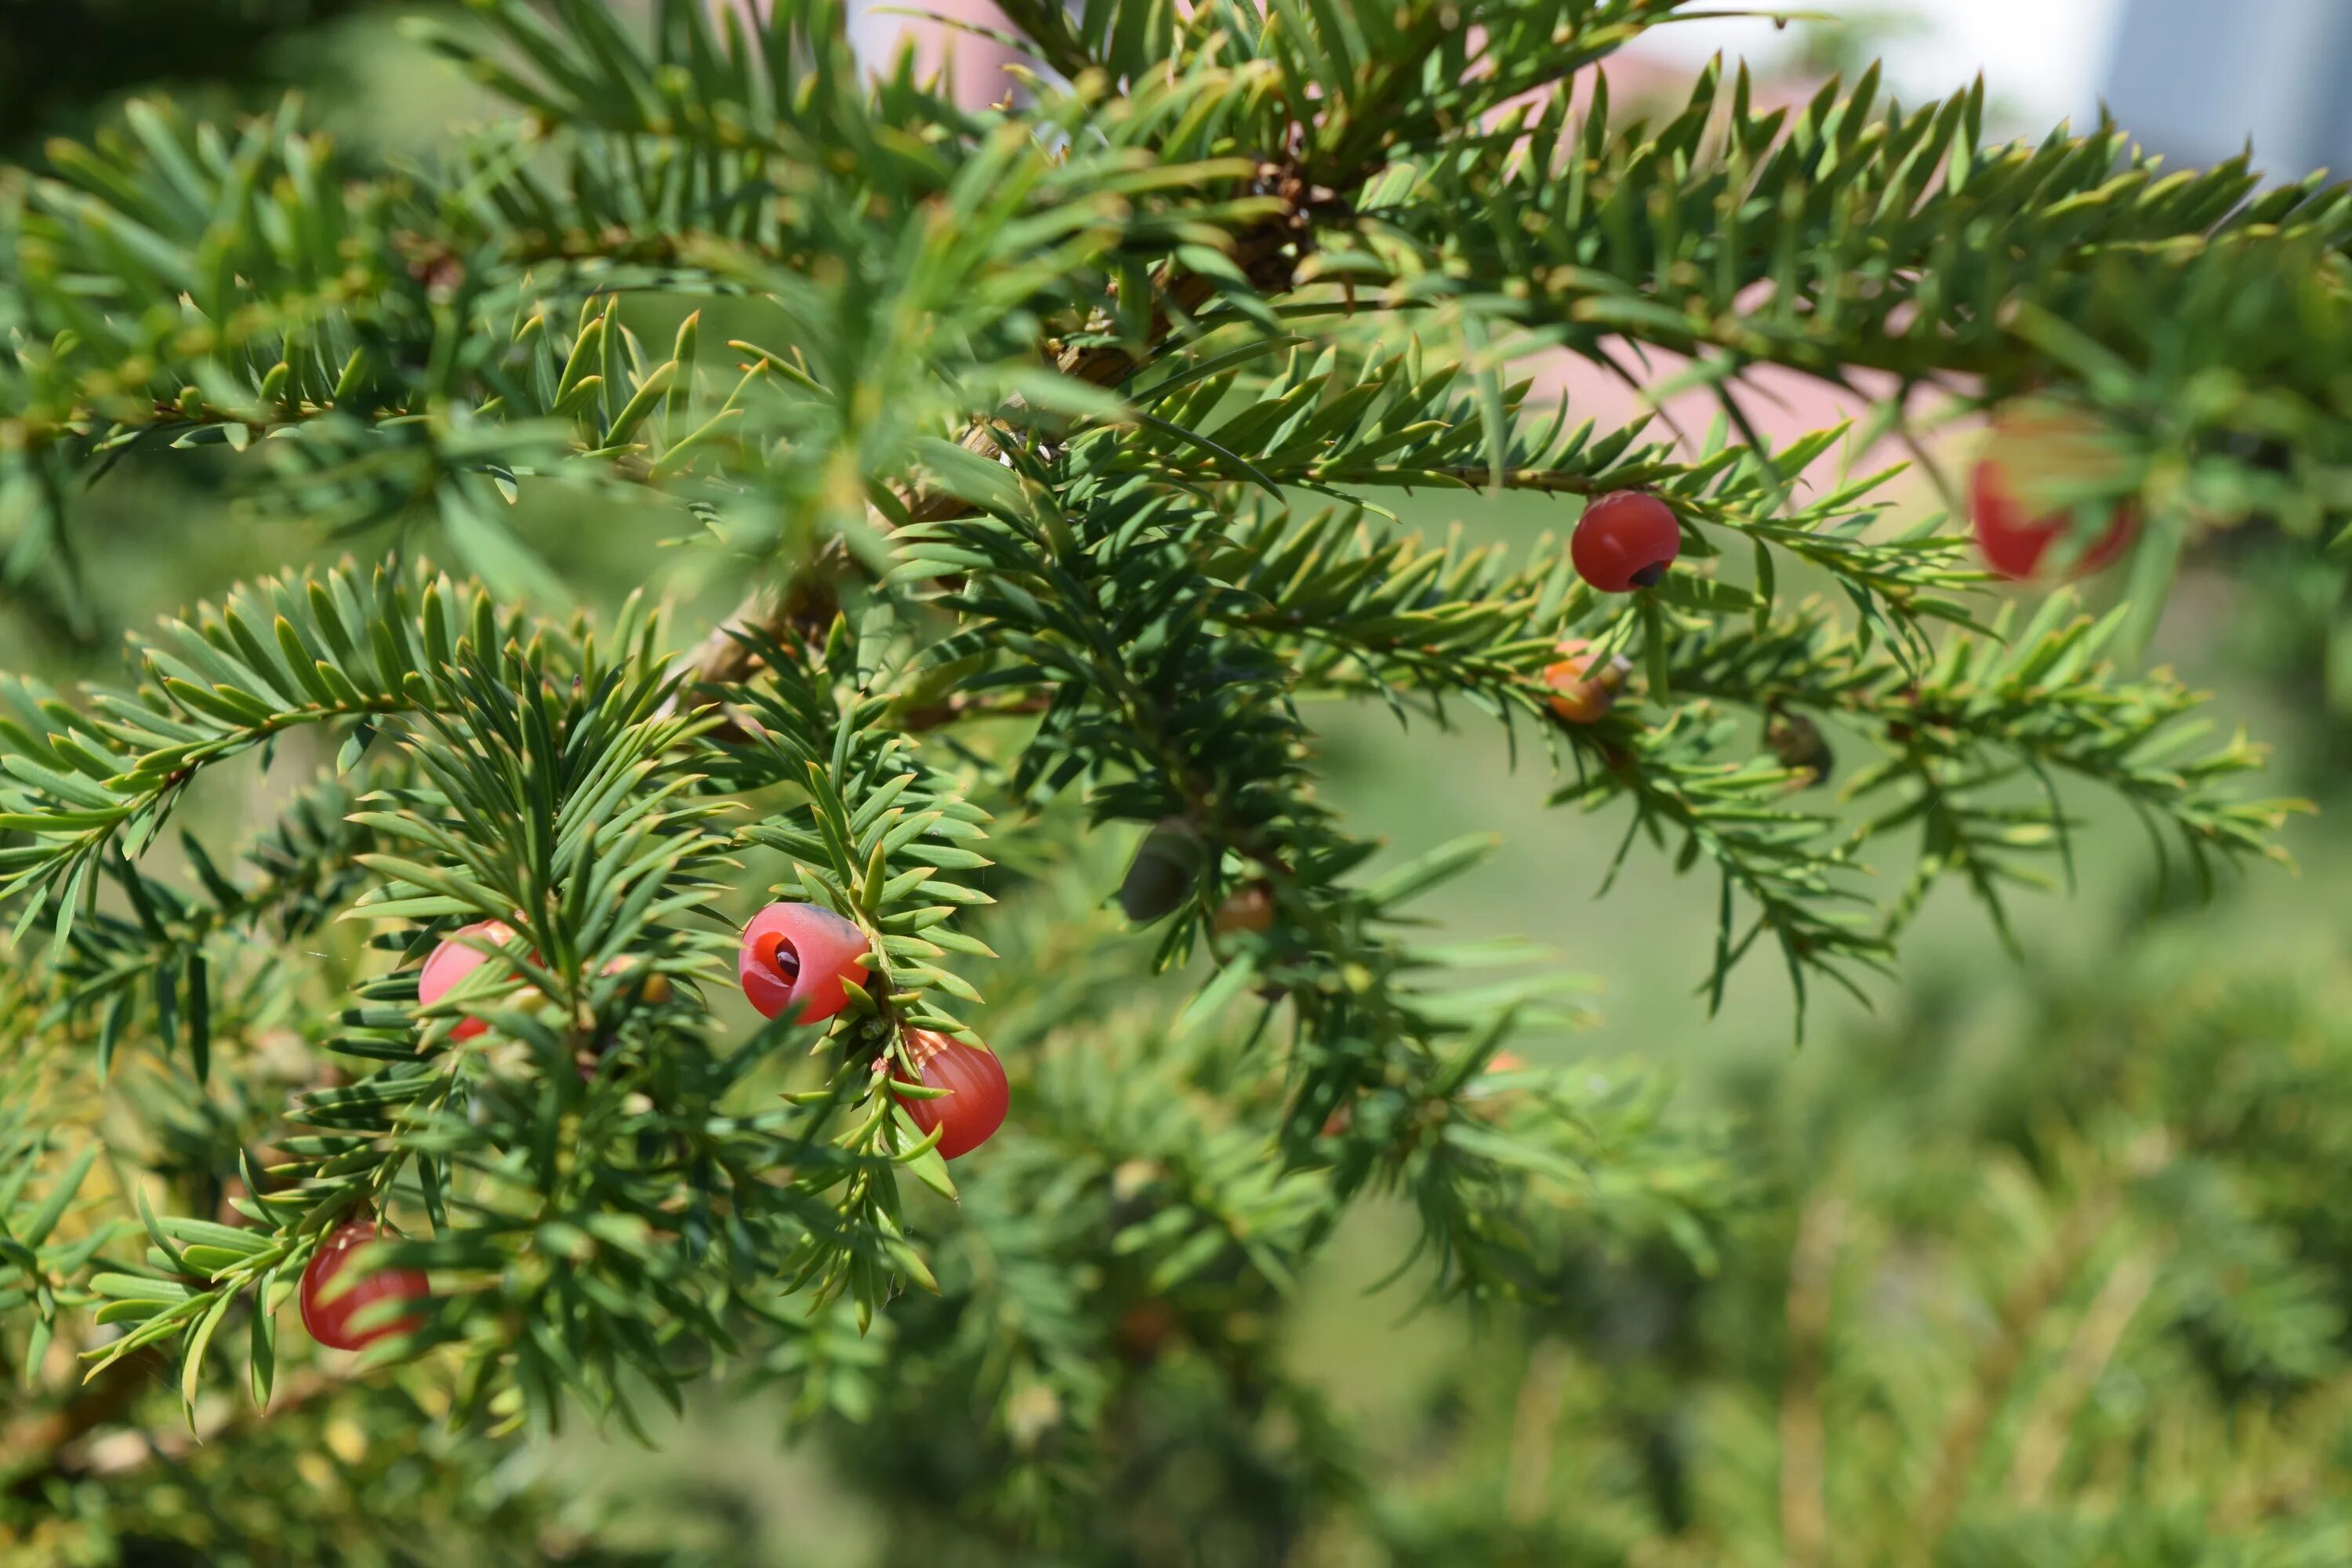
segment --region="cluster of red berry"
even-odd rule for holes
[[[847,986],[865,981],[869,940],[856,924],[814,904],[775,903],[761,910],[746,927],[739,952],[739,981],[749,1002],[766,1018],[791,1011],[796,1023],[814,1024],[835,1016],[849,1004]],[[909,1028],[905,1035],[906,1067],[888,1068],[908,1091],[896,1096],[909,1118],[945,1159],[956,1159],[984,1143],[1001,1126],[1009,1108],[1009,1085],[1002,1063],[989,1048],[938,1031]],[[344,1280],[359,1252],[388,1234],[372,1221],[352,1220],[333,1230],[314,1254],[302,1276],[299,1300],[305,1327],[319,1344],[354,1352],[390,1336],[413,1332],[424,1319],[378,1303],[422,1303],[430,1292],[425,1274],[413,1268],[370,1268]],[[437,945],[419,973],[419,1004],[433,1006],[516,934],[504,921],[488,921],[466,926]],[[672,994],[667,977],[655,973],[637,992],[640,999],[658,1005]],[[468,1016],[452,1029],[455,1039],[476,1038],[488,1028],[482,1019]],[[606,966],[606,973],[625,972],[632,961],[622,958]],[[536,987],[525,986],[517,1000],[526,1004],[538,996]]]
[[[748,924],[739,952],[739,978],[746,997],[761,1015],[771,1019],[790,1009],[796,1022],[810,1025],[834,1016],[849,1002],[845,984],[864,982],[868,939],[857,925],[814,904],[777,902],[765,908]],[[1009,1086],[1002,1063],[988,1047],[933,1030],[909,1029],[905,1035],[906,1055],[917,1077],[898,1079],[918,1092],[898,1097],[908,1116],[926,1135],[938,1132],[938,1152],[950,1160],[979,1147],[998,1131],[1009,1108]]]
[[[1681,526],[1675,513],[1663,500],[1647,492],[1626,490],[1601,496],[1589,503],[1570,536],[1572,567],[1585,583],[1602,593],[1624,594],[1657,586],[1681,551]],[[1570,638],[1557,645],[1560,659],[1545,668],[1542,680],[1550,690],[1549,706],[1563,722],[1594,724],[1612,710],[1632,670],[1628,660],[1614,655],[1602,664],[1597,650],[1582,638]]]
[[[1573,568],[1587,584],[1602,593],[1622,594],[1657,586],[1680,552],[1681,527],[1673,510],[1656,496],[1629,489],[1598,497],[1589,503],[1571,533],[1570,552]]]
[[[1971,474],[1969,516],[1980,553],[1994,574],[2017,582],[2035,578],[2055,545],[2074,530],[2067,510],[2046,510],[2038,497],[2063,484],[2079,482],[2115,460],[2101,446],[2102,430],[2089,416],[2052,405],[2024,404],[2003,409],[1994,419],[1990,437]],[[1590,502],[1570,536],[1571,563],[1581,580],[1601,593],[1621,594],[1655,587],[1680,553],[1681,528],[1668,504],[1646,492],[1628,490],[1601,495]],[[1583,638],[1559,643],[1559,658],[1543,672],[1551,709],[1565,723],[1594,724],[1612,710],[1631,670],[1625,659],[1612,657],[1605,665]],[[2112,563],[2128,546],[2137,530],[2137,512],[2126,503],[2116,506],[2103,533],[2071,562],[2071,572],[2083,575]],[[1795,765],[1825,776],[1825,747],[1809,744]],[[1783,735],[1818,742],[1790,724]]]
[[[2014,409],[1996,417],[1990,441],[1972,473],[1969,512],[1979,549],[1992,572],[2015,581],[2032,578],[2073,521],[2065,511],[2040,513],[2028,497],[2053,467],[2071,469],[2097,432],[2078,416]],[[776,903],[761,911],[747,926],[739,954],[739,980],[752,1006],[771,1019],[790,1009],[800,1024],[821,1023],[848,1005],[846,985],[864,982],[868,939],[856,924],[813,904]],[[905,1035],[905,1065],[888,1068],[910,1092],[898,1096],[911,1120],[949,1160],[974,1150],[998,1131],[1010,1105],[1003,1066],[988,1047],[935,1031],[910,1028]],[[311,1336],[331,1348],[353,1350],[420,1326],[421,1317],[367,1310],[383,1301],[417,1302],[428,1295],[425,1276],[415,1268],[381,1268],[338,1285],[356,1253],[383,1234],[373,1223],[352,1220],[331,1235],[311,1258],[301,1281],[301,1311]],[[1681,551],[1681,523],[1663,500],[1631,489],[1591,501],[1570,537],[1571,561],[1580,577],[1601,593],[1622,594],[1656,587]],[[1543,675],[1552,710],[1566,723],[1594,724],[1611,711],[1631,672],[1626,660],[1570,638]],[[433,1005],[516,934],[501,921],[470,924],[439,945],[420,975],[419,1001]],[[1829,751],[1809,721],[1777,721],[1770,744],[1790,766],[1826,777]],[[1270,889],[1255,883],[1236,892],[1216,914],[1217,934],[1268,930],[1273,913]],[[2076,573],[2095,572],[2121,555],[2137,529],[2135,510],[2125,503],[2102,535],[2072,563]],[[1131,918],[1157,917],[1174,906],[1165,891],[1121,889]],[[670,995],[667,978],[650,974],[638,995],[657,1005]],[[488,1026],[480,1018],[467,1018],[452,1031],[457,1040],[478,1037]],[[538,993],[526,986],[518,1002],[527,1005]],[[622,972],[631,961],[620,958],[605,973]]]

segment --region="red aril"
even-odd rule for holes
[[[835,1016],[848,1004],[844,980],[863,984],[868,971],[864,961],[871,943],[862,929],[844,917],[813,904],[779,902],[763,909],[746,927],[739,952],[739,980],[747,997],[763,1016],[772,1018],[791,1008],[796,1022],[810,1025]]]
[[[2028,403],[1996,414],[1990,435],[1970,476],[1970,521],[1982,558],[1992,573],[2015,582],[2036,578],[2054,548],[2079,526],[2066,497],[2118,472],[2121,458],[2105,440],[2102,427],[2089,414],[2057,405]],[[2137,528],[2135,509],[2126,501],[2115,505],[2103,531],[2066,564],[2070,575],[2086,575],[2114,562],[2127,548]]]
[[[357,1351],[390,1336],[415,1331],[424,1321],[420,1313],[401,1314],[380,1303],[424,1302],[430,1293],[425,1273],[412,1268],[373,1268],[352,1276],[360,1250],[389,1236],[376,1223],[349,1220],[330,1234],[311,1258],[299,1281],[299,1299],[304,1327],[317,1342],[332,1350]]]
[[[1621,594],[1656,585],[1680,552],[1681,531],[1673,510],[1658,498],[1642,491],[1629,490],[1604,495],[1591,500],[1576,524],[1570,539],[1571,562],[1579,576],[1603,593]]]
[[[419,977],[418,998],[420,1005],[429,1007],[438,1003],[447,993],[488,961],[489,955],[483,948],[501,946],[514,939],[515,931],[502,921],[484,921],[466,926],[440,943],[427,958]],[[476,1016],[461,1019],[452,1030],[451,1038],[460,1040],[473,1038],[486,1032],[488,1024]]]
[[[980,1146],[998,1131],[1009,1109],[1009,1085],[1001,1061],[986,1046],[969,1044],[935,1030],[909,1029],[906,1037],[907,1054],[924,1087],[950,1091],[937,1097],[900,1097],[899,1101],[917,1126],[926,1133],[939,1130],[938,1152],[945,1159],[955,1159]]]

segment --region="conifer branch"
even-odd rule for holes
[[[500,1433],[583,1405],[630,1426],[724,1364],[758,1364],[810,1408],[907,1414],[873,1369],[970,1393],[1008,1491],[1066,1502],[1169,1339],[1195,1342],[1221,1412],[1290,1415],[1320,1487],[1355,1484],[1329,1414],[1234,1317],[1270,1310],[1365,1196],[1405,1201],[1429,1296],[1571,1298],[1596,1257],[1643,1248],[1708,1268],[1744,1184],[1717,1128],[1673,1118],[1647,1074],[1528,1068],[1504,1054],[1515,1032],[1573,1024],[1580,982],[1530,947],[1425,941],[1420,898],[1494,850],[1475,837],[1393,867],[1331,806],[1304,699],[1375,700],[1415,727],[1474,710],[1548,743],[1553,803],[1623,810],[1623,835],[1715,879],[1711,1001],[1754,947],[1858,993],[1939,878],[1963,877],[1990,905],[2070,840],[2061,779],[2107,788],[2207,862],[2270,852],[2286,805],[2235,795],[2259,749],[2198,739],[2191,693],[2104,664],[2121,623],[1991,616],[1944,519],[1895,520],[1876,477],[1802,488],[1846,431],[1767,447],[1741,416],[1738,378],[1759,364],[1995,395],[2042,381],[2112,416],[2132,455],[2116,494],[2176,449],[2198,481],[2243,477],[2215,446],[2257,423],[2231,396],[2173,428],[2168,331],[2305,322],[2312,352],[2229,350],[2317,464],[2341,461],[2339,261],[2352,199],[2312,186],[2259,195],[2242,167],[2160,183],[2109,132],[2035,150],[1980,146],[1981,94],[1881,115],[1874,81],[1779,116],[1709,72],[1685,113],[1645,129],[1566,89],[1683,0],[1407,0],[1393,7],[1009,6],[1033,52],[1068,79],[976,114],[903,67],[867,79],[832,4],[780,0],[762,15],[659,0],[639,28],[603,0],[486,0],[432,40],[521,117],[472,135],[440,172],[354,169],[289,107],[233,134],[142,106],[91,148],[60,147],[0,221],[18,261],[0,292],[0,533],[7,583],[75,624],[73,489],[111,463],[215,446],[268,507],[336,537],[434,531],[472,575],[394,563],[266,579],[134,640],[130,687],[0,686],[0,899],[50,946],[0,963],[0,1010],[27,1095],[0,1095],[0,1305],[39,1345],[85,1310],[117,1333],[84,1342],[100,1382],[174,1352],[182,1401],[276,1385],[279,1308],[348,1221],[389,1226],[363,1266],[431,1270],[429,1292],[335,1405],[379,1398],[384,1363],[430,1354],[458,1374],[446,1415]],[[566,479],[652,497],[692,521],[702,559],[751,583],[741,606],[685,650],[634,600],[604,632],[511,608],[572,593],[510,521],[524,490]],[[1549,538],[1523,550],[1427,539],[1380,510],[1399,492],[1517,489],[1572,526],[1601,496],[1646,490],[1680,529],[1664,574],[1604,583]],[[1725,406],[1719,431],[1677,447],[1539,402],[1509,367],[1561,348],[1613,368],[1626,342],[1690,353]],[[745,975],[740,916],[764,895],[865,946],[828,1019],[723,1024],[709,994]],[[150,858],[214,764],[280,753],[315,773],[240,882],[194,849],[187,886]],[[1016,1134],[954,1174],[920,1121],[915,1030],[971,1039],[978,1022],[1005,1051]],[[158,1138],[105,1194],[83,1194],[95,1134],[26,1108],[104,1089]],[[1868,746],[1835,805],[1766,727],[1801,717]],[[1555,705],[1567,638],[1645,670],[1603,716]],[[1141,826],[1181,865],[1109,921],[1110,856]],[[1989,1415],[1952,1415],[1925,1518],[1954,1520]],[[363,926],[365,960],[249,951],[251,931],[312,931]],[[1917,870],[1890,899],[1869,897],[1864,852],[1916,834]],[[274,1076],[261,1060],[326,988],[346,1005],[294,1030],[314,1070]],[[1801,1453],[1790,1550],[1820,1538]],[[1840,1396],[1825,1356],[1790,1425]],[[1791,603],[1787,565],[1836,590]]]

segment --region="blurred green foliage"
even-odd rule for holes
[[[14,154],[35,137],[84,132],[91,117],[125,91],[166,87],[237,104],[276,82],[340,71],[350,61],[301,47],[305,33],[358,12],[375,0],[11,0],[0,7],[0,149]]]

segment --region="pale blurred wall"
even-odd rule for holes
[[[1818,0],[1811,8],[1843,16],[1889,16],[1906,25],[1891,30],[1885,49],[1890,86],[1908,102],[1944,95],[1981,71],[2012,116],[2047,128],[2062,119],[2094,114],[2101,91],[2150,101],[2150,112],[2126,121],[2171,128],[2202,116],[2242,126],[2295,115],[2300,110],[2268,98],[2265,62],[2279,60],[2327,18],[2352,24],[2352,0]],[[1680,64],[1692,64],[1718,50],[1765,65],[1785,54],[1789,37],[1764,19],[1684,22],[1656,30],[1641,48]],[[910,26],[887,0],[863,0],[854,31],[867,58],[887,58]],[[997,54],[985,43],[966,36],[954,46],[968,93],[986,97],[1003,87]],[[898,8],[924,10],[990,26],[999,20],[987,0],[898,0]],[[2200,61],[2217,62],[2229,79],[2221,96],[2190,80]],[[2296,104],[2318,90],[2316,76],[2309,87],[2285,95]]]
[[[2209,132],[2207,123],[2257,129],[2258,144],[2291,145],[2284,127],[2308,120],[2306,105],[2325,86],[2309,56],[2301,58],[2309,79],[2273,92],[2298,48],[2332,22],[2351,40],[2352,0],[1816,0],[1811,8],[1850,18],[1883,15],[1897,20],[1884,46],[1889,88],[1910,103],[1942,96],[1983,72],[2011,132],[2045,131],[2064,118],[2088,119],[2105,90],[2131,125],[2156,127],[2164,146],[2235,148],[2235,139]],[[1767,68],[1788,53],[1790,37],[1764,19],[1683,22],[1657,29],[1640,49],[1685,68],[1719,50]],[[860,0],[854,34],[869,59],[887,58],[908,32],[938,34],[892,14],[892,0]],[[986,42],[963,35],[952,45],[967,100],[984,101],[1003,90],[1002,56]],[[898,8],[925,10],[992,26],[999,20],[988,0],[897,0]]]
[[[1012,84],[1003,70],[1013,54],[972,29],[1005,31],[1004,19],[989,0],[852,0],[851,37],[862,59],[876,66],[893,59],[909,38],[915,40],[925,64],[937,65],[943,48],[948,54],[959,100],[968,106],[985,105],[1003,96]],[[925,21],[897,13],[917,11],[943,21]]]
[[[2251,137],[2260,166],[2291,177],[2324,165],[2352,174],[2352,5],[2344,0],[2128,0],[2110,58],[2105,90],[2114,114],[2147,145],[2182,165],[2209,163],[2237,153]]]
[[[1847,17],[1874,12],[1896,16],[1918,30],[1885,45],[1889,84],[1907,102],[1945,94],[1982,70],[2001,113],[2003,132],[2035,135],[2067,119],[2085,126],[2105,101],[2119,124],[2175,166],[2200,166],[2234,155],[2251,141],[2260,167],[2290,178],[2321,166],[2352,173],[2352,0],[1825,0],[1816,8]],[[1766,21],[1700,22],[1659,29],[1642,47],[1686,65],[1718,49],[1763,64],[1786,52],[1787,40]]]
[[[2045,132],[2063,119],[2086,119],[2095,112],[2119,22],[2135,0],[1811,0],[1781,7],[1865,21],[1875,16],[1890,20],[1883,47],[1888,89],[1907,103],[1945,97],[1981,72],[2010,122],[2001,129],[2015,132],[2029,124]],[[1640,47],[1688,65],[1719,50],[1765,67],[1787,55],[1790,38],[1765,19],[1693,21],[1658,28]],[[2181,0],[2182,4],[2216,13],[2263,8],[2273,0]],[[2352,7],[2342,0],[2314,0],[2315,4]]]

